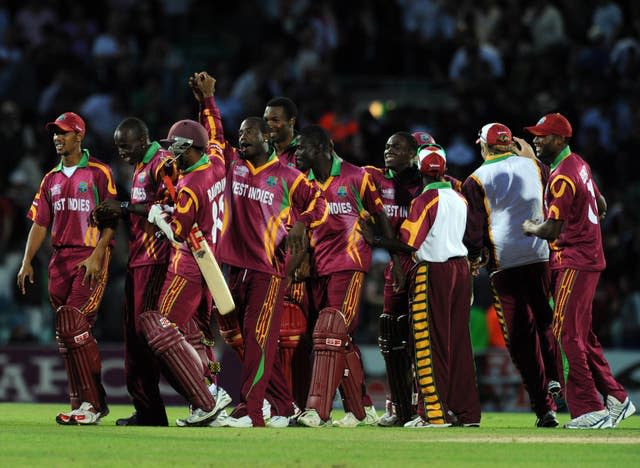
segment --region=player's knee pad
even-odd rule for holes
[[[195,407],[207,410],[211,409],[215,403],[205,383],[205,377],[201,360],[199,355],[178,330],[167,318],[155,311],[147,311],[140,315],[141,330],[150,348],[171,375],[172,381],[177,383],[179,388],[177,388],[190,403]]]
[[[341,381],[345,370],[346,348],[349,343],[349,338],[344,317],[338,309],[326,308],[320,311],[313,333],[313,348],[314,360],[312,376],[306,407],[316,409],[323,420],[327,420],[330,414],[332,401],[337,388]]]
[[[244,342],[240,325],[237,312],[233,312],[226,315],[222,315],[216,312],[215,315],[220,334],[224,341],[236,351],[241,359],[243,359],[244,353]]]
[[[104,389],[101,383],[101,362],[97,343],[91,333],[90,323],[77,307],[61,306],[56,310],[56,332],[60,351],[66,361],[70,390],[70,397],[73,398],[73,393],[77,392],[78,400],[90,402],[98,411],[102,411],[106,408]]]

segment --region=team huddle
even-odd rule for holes
[[[529,128],[536,150],[501,123],[483,125],[477,139],[484,163],[462,183],[446,174],[446,151],[427,133],[396,132],[386,141],[383,167],[359,167],[340,159],[326,130],[314,124],[295,132],[296,106],[283,96],[268,101],[263,117],[247,117],[239,127],[237,147],[226,140],[215,97],[215,78],[201,71],[188,80],[200,110],[197,120],[178,120],[163,140],[152,142],[145,122],[130,116],[115,128],[114,143],[122,160],[134,167],[130,201],[118,202],[112,170],[81,147],[86,128],[82,117],[68,111],[47,124],[61,162],[44,177],[27,216],[33,221],[17,281],[22,292],[34,276],[31,262],[50,230],[53,253],[49,265],[49,297],[56,314],[56,340],[67,371],[71,410],[56,414],[60,425],[96,424],[110,412],[101,380],[101,359],[92,328],[104,292],[116,228],[125,219],[129,230],[129,255],[125,288],[125,376],[135,411],[131,417],[116,420],[117,425],[168,426],[167,413],[158,387],[161,374],[189,403],[188,415],[176,421],[176,426],[243,427],[401,426],[413,428],[479,427],[481,410],[469,330],[473,278],[486,267],[505,342],[526,386],[538,427],[558,427],[555,397],[563,393],[572,419],[563,426],[570,429],[613,428],[636,411],[625,390],[614,378],[590,323],[592,302],[605,262],[599,223],[606,213],[606,201],[600,193],[587,163],[569,149],[572,127],[562,114],[548,114]],[[363,286],[374,248],[387,249],[391,259],[385,271],[384,309],[379,318],[379,346],[385,362],[389,392],[384,414],[379,416],[367,392],[360,350],[354,341]],[[240,400],[229,415],[230,395],[216,383],[221,369],[214,355],[212,322],[242,362]],[[346,415],[332,422],[331,409],[338,390]]]

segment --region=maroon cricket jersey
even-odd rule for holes
[[[278,157],[281,163],[286,166],[296,169],[296,160],[295,155],[298,144],[299,139],[298,135],[294,135],[294,137],[289,144],[282,152],[278,153]]]
[[[367,272],[370,266],[372,248],[361,235],[358,223],[359,218],[366,216],[366,212],[372,215],[382,212],[385,208],[377,189],[370,176],[364,169],[344,161],[334,154],[329,177],[323,184],[316,180],[313,171],[309,171],[308,179],[314,181],[324,194],[329,210],[327,220],[312,233],[310,244],[313,250],[312,259],[315,271],[321,277],[337,271],[350,270]]]
[[[596,184],[593,180],[589,165],[567,146],[556,158],[551,167],[551,172],[545,193],[547,219],[563,220],[562,230],[557,240],[551,243],[550,268],[555,269],[571,268],[589,271],[603,271],[606,265],[602,244],[602,240],[597,203],[600,193]]]
[[[135,166],[131,188],[131,204],[143,204],[148,206],[162,199],[166,188],[162,179],[162,170],[167,161],[172,158],[171,153],[161,147],[159,143],[153,142],[140,162]],[[130,215],[129,251],[129,268],[168,262],[170,246],[164,239],[158,238],[155,234],[156,229],[149,223],[144,216]]]
[[[242,159],[233,154],[227,174],[227,185],[224,202],[226,208],[218,254],[222,262],[233,266],[259,271],[281,277],[285,276],[284,265],[286,228],[292,211],[296,211],[296,219],[312,230],[322,225],[327,216],[327,205],[319,190],[298,170],[283,165],[274,153],[265,164],[256,168],[248,161]]]
[[[408,168],[400,174],[390,169],[383,169],[370,166],[366,166],[365,169],[376,186],[392,226],[395,236],[399,234],[400,227],[403,221],[407,218],[411,202],[422,192],[423,186],[421,174],[415,166]],[[405,253],[398,253],[400,263],[405,273],[408,273],[415,263],[410,255]],[[385,269],[385,280],[392,281],[391,268]]]
[[[87,150],[83,149],[81,158],[73,174],[69,177],[63,173],[63,166],[61,162],[43,178],[39,190],[36,194],[29,211],[27,217],[37,224],[51,229],[51,239],[53,247],[95,247],[100,237],[100,232],[96,227],[89,224],[91,211],[103,200],[110,198],[115,199],[117,194],[110,167],[91,156]]]
[[[218,153],[211,155],[203,153],[201,158],[194,164],[182,172],[176,185],[176,198],[175,207],[170,224],[177,242],[172,245],[169,270],[192,281],[198,281],[202,278],[198,266],[186,241],[195,223],[197,224],[213,252],[215,251],[222,214],[219,210],[226,183],[224,163]]]

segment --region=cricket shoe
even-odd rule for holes
[[[228,417],[225,422],[225,427],[242,428],[247,428],[254,427],[250,416],[246,415],[239,418]]]
[[[556,417],[556,412],[551,410],[550,410],[541,417],[536,420],[536,427],[541,428],[551,428],[558,427],[559,423]]]
[[[449,423],[445,423],[439,424],[430,423],[424,420],[423,420],[421,416],[418,416],[404,424],[404,427],[411,428],[447,428],[453,426]]]
[[[372,406],[366,406],[364,407],[365,411],[365,417],[364,424],[367,425],[376,425],[379,419],[379,417],[375,408],[374,405],[370,405]]]
[[[306,409],[297,419],[297,423],[302,426],[309,427],[328,427],[332,425],[331,419],[324,421],[321,419],[316,409]]]
[[[275,428],[284,428],[289,427],[290,422],[290,418],[285,416],[275,415],[265,421],[266,427]]]
[[[613,428],[617,427],[621,421],[631,416],[636,412],[636,408],[630,400],[628,396],[622,403],[614,397],[609,395],[606,400],[606,406],[609,412]]]
[[[603,410],[590,412],[579,416],[573,419],[564,425],[564,428],[571,429],[609,429],[613,427],[612,421],[608,411],[605,409]]]
[[[57,414],[55,419],[58,424],[63,425],[75,425],[78,423],[73,419],[72,414],[72,412],[61,412]]]
[[[392,427],[400,425],[399,417],[395,414],[390,414],[386,412],[378,419],[377,425],[381,427]]]
[[[200,408],[196,408],[184,421],[186,424],[186,426],[205,426],[210,422],[217,417],[224,408],[224,399],[219,399],[215,401],[215,404],[211,411],[207,411]],[[228,405],[228,401],[226,404]]]
[[[352,428],[366,425],[366,417],[362,420],[357,419],[352,412],[347,412],[343,418],[339,420],[333,421],[332,425],[333,427]]]
[[[220,423],[224,420],[225,416],[227,416],[224,410],[232,401],[232,399],[228,393],[221,387],[217,387],[214,385],[209,386],[209,390],[216,402],[216,404],[221,410],[219,414],[212,420],[207,424],[211,427],[221,427],[223,424],[217,425],[213,425],[215,421],[221,418]],[[179,418],[175,420],[178,427],[184,427],[189,425],[187,422],[187,418]],[[193,412],[193,409],[190,405],[190,416]]]
[[[96,424],[100,421],[101,417],[106,416],[109,412],[107,409],[104,413],[99,412],[95,409],[91,403],[87,402],[83,402],[78,409],[71,412],[71,417],[77,424],[84,425],[91,425]]]

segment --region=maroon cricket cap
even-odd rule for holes
[[[446,168],[446,152],[440,145],[434,144],[427,144],[419,147],[417,153],[419,161],[419,169],[422,174],[426,175],[430,175],[435,177],[444,175]]]
[[[568,138],[572,136],[572,127],[568,120],[560,113],[552,113],[544,116],[539,120],[535,126],[525,127],[525,129],[532,134],[537,136],[556,135]]]
[[[208,146],[208,135],[206,129],[199,123],[189,119],[179,121],[173,124],[169,131],[166,139],[159,141],[164,145],[168,146],[172,144],[177,137],[187,139],[192,141],[191,145],[195,147],[203,149]]]
[[[49,122],[45,125],[45,129],[51,130],[54,126],[66,132],[73,131],[81,134],[85,134],[86,127],[84,121],[78,114],[71,112],[66,112],[57,117],[55,121]]]
[[[511,145],[513,141],[512,137],[512,133],[508,127],[499,123],[491,123],[484,125],[478,134],[478,139],[476,140],[476,144],[483,142],[489,145],[495,145],[506,146]]]
[[[432,135],[427,132],[422,131],[418,131],[411,134],[419,146],[423,145],[432,144],[436,143],[436,142]]]

